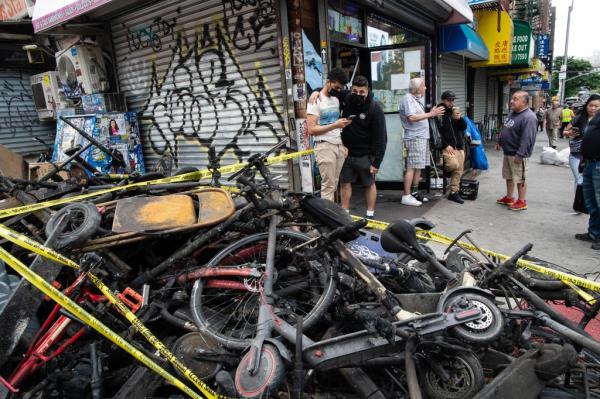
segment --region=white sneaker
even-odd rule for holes
[[[403,205],[414,206],[420,206],[423,204],[411,195],[403,195],[401,201],[401,202]]]

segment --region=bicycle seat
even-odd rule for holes
[[[410,255],[414,258],[422,262],[428,261],[428,257],[417,240],[415,227],[408,221],[404,220],[400,220],[390,224],[383,232],[381,236],[381,245],[384,250],[391,253],[406,253]]]

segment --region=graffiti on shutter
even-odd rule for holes
[[[128,96],[143,96],[144,100],[136,110],[143,116],[143,137],[154,156],[171,153],[177,165],[182,164],[182,157],[191,146],[198,145],[220,161],[226,153],[240,161],[250,154],[250,146],[264,142],[273,143],[285,137],[283,111],[269,87],[269,82],[258,60],[239,62],[238,57],[266,50],[271,58],[277,59],[276,16],[274,0],[222,0],[222,6],[209,22],[200,22],[191,30],[185,7],[181,6],[167,17],[156,17],[144,26],[120,24],[126,35],[128,53],[119,60],[119,73],[121,81],[126,81]],[[276,75],[271,71],[270,80]]]

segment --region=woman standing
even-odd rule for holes
[[[592,249],[600,250],[600,113],[596,112],[596,116],[590,120],[588,125],[583,135],[581,150],[584,165],[583,172],[583,191],[585,204],[589,214],[588,233],[576,234],[575,238],[580,240],[592,242]]]
[[[592,94],[585,103],[585,105],[573,120],[566,128],[564,132],[565,136],[570,138],[569,144],[570,150],[569,162],[575,181],[575,190],[583,181],[583,177],[579,172],[579,165],[582,159],[581,148],[583,138],[583,134],[588,125],[589,121],[595,116],[600,108],[600,95],[596,94]]]

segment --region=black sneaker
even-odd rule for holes
[[[421,196],[418,192],[413,192],[411,195],[418,201],[423,203],[427,203],[429,202],[429,198]]]
[[[600,241],[597,241],[597,242],[591,245],[591,248],[595,250],[600,250]]]
[[[454,192],[456,193],[450,193],[447,198],[448,198],[448,200],[461,204],[465,203],[464,202],[464,201],[460,196],[458,192]]]
[[[575,234],[575,239],[583,241],[595,243],[599,241],[593,238],[588,234],[590,233],[578,233],[580,234]]]

